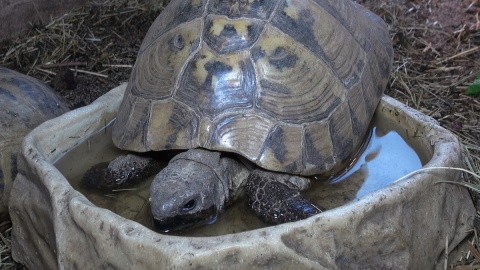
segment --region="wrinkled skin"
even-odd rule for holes
[[[247,181],[247,192],[249,205],[256,215],[260,217],[266,224],[279,224],[301,220],[317,214],[324,210],[314,205],[301,195],[300,191],[309,187],[310,183],[308,179],[302,177],[276,173],[257,169],[252,171]]]
[[[183,229],[188,227],[213,222],[226,206],[240,196],[245,186],[250,205],[255,214],[268,224],[277,224],[300,220],[318,214],[321,210],[301,196],[299,191],[308,188],[310,181],[306,178],[270,172],[256,168],[250,172],[239,160],[228,157],[222,157],[219,153],[200,149],[193,149],[182,153],[173,158],[165,169],[156,176],[151,185],[150,201],[152,214],[156,227],[163,232]]]
[[[90,168],[84,175],[82,179],[82,182],[85,187],[103,190],[109,190],[126,188],[136,184],[148,177],[156,173],[160,170],[160,162],[152,158],[139,156],[137,155],[129,154],[117,157],[113,161],[100,163]]]

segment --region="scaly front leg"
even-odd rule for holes
[[[304,177],[290,175],[270,172],[261,169],[257,169],[252,171],[247,182],[247,193],[249,204],[252,209],[265,223],[272,224],[278,224],[295,221],[307,218],[322,212],[323,210],[313,204],[300,194],[300,191],[306,189],[310,186],[310,180]]]

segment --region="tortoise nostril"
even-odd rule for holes
[[[190,200],[185,204],[183,206],[181,210],[183,211],[181,212],[185,212],[190,211],[194,209],[196,205],[196,201],[193,199],[191,200]]]

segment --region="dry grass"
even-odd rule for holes
[[[0,64],[7,67],[37,78],[53,85],[63,98],[68,101],[69,107],[74,108],[86,105],[123,81],[127,81],[139,47],[146,32],[163,7],[163,1],[145,0],[110,0],[100,5],[92,2],[88,8],[76,9],[54,20],[44,27],[33,26],[26,34],[0,48]],[[70,69],[74,74],[74,82],[64,81],[63,75],[66,69]]]
[[[444,127],[456,134],[464,146],[465,168],[480,175],[480,98],[464,94],[467,88],[474,80],[476,72],[480,72],[480,23],[479,19],[480,5],[479,0],[474,0],[460,11],[462,20],[457,24],[448,24],[444,19],[454,21],[456,17],[428,11],[439,6],[432,4],[444,1],[385,0],[381,1],[363,0],[358,2],[368,7],[381,16],[388,23],[395,51],[394,70],[386,93],[398,99],[408,105],[434,118]],[[163,6],[162,1],[142,1],[112,0],[100,6],[92,3],[93,8],[87,8],[75,10],[57,19],[45,27],[32,27],[28,34],[0,48],[0,64],[49,82],[56,83],[59,71],[68,68],[75,73],[78,86],[74,92],[66,87],[60,90],[60,94],[69,101],[71,107],[83,106],[119,83],[128,79],[139,45],[149,26]],[[477,249],[479,239],[476,233],[472,245],[456,269],[479,269],[480,253]],[[8,248],[8,240],[0,236],[2,241],[2,267]],[[480,185],[479,181],[466,174],[465,179],[475,185]],[[466,0],[449,0],[456,5]],[[477,195],[473,194],[476,203],[480,201]]]
[[[480,101],[479,97],[465,95],[468,86],[475,81],[475,76],[480,70],[480,22],[479,18],[480,2],[473,0],[469,2],[460,0],[451,1],[447,0],[414,1],[398,0],[376,1],[364,0],[362,4],[367,5],[384,19],[389,26],[392,40],[394,42],[395,56],[394,69],[387,93],[406,104],[436,119],[441,125],[454,133],[463,144],[465,168],[477,175],[480,175]],[[446,265],[445,269],[465,270],[470,269],[480,269],[480,239],[477,231],[480,227],[480,221],[478,211],[475,223],[475,232],[469,245],[458,262],[453,265]],[[463,175],[470,186],[474,186],[471,190],[480,189],[480,180],[467,173]],[[451,9],[442,10],[443,4],[449,2],[457,7],[461,14],[454,14]],[[471,192],[475,205],[479,210],[480,200],[479,192]]]
[[[2,228],[0,235],[0,268],[3,269],[9,269],[13,267],[14,266],[14,262],[12,261],[11,254],[11,245],[10,241],[11,223],[9,222],[2,222],[4,223],[0,224],[0,228]]]
[[[434,118],[444,127],[455,133],[464,145],[465,164],[468,169],[478,174],[480,166],[480,100],[476,97],[465,95],[467,87],[475,80],[476,73],[480,72],[480,24],[478,20],[478,13],[480,9],[478,2],[472,1],[472,7],[477,13],[473,11],[471,15],[472,19],[454,29],[447,30],[440,27],[433,21],[421,20],[421,15],[415,13],[420,13],[422,6],[411,7],[403,2],[411,1],[383,1],[383,5],[373,8],[376,13],[381,15],[389,25],[391,34],[395,49],[395,57],[394,68],[389,88],[386,93],[400,100],[406,104]]]

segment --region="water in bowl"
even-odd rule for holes
[[[340,176],[331,179],[314,181],[313,186],[303,194],[313,202],[327,209],[332,209],[353,202],[370,193],[389,185],[397,179],[410,172],[422,167],[422,162],[416,153],[397,132],[382,129],[373,122],[372,127],[372,135],[362,154],[358,156],[350,169]],[[126,152],[115,148],[111,139],[111,129],[112,125],[108,125],[93,136],[69,151],[54,164],[69,181],[74,188],[86,196],[91,202],[99,207],[106,208],[119,215],[137,222],[155,231],[150,215],[149,194],[149,186],[154,177],[150,178],[130,189],[105,192],[87,189],[81,185],[81,179],[86,170],[97,163],[109,161]],[[185,236],[211,236],[235,233],[267,226],[251,213],[245,199],[233,204],[219,217],[215,223],[194,228],[175,234]],[[165,157],[164,164],[169,162]]]

